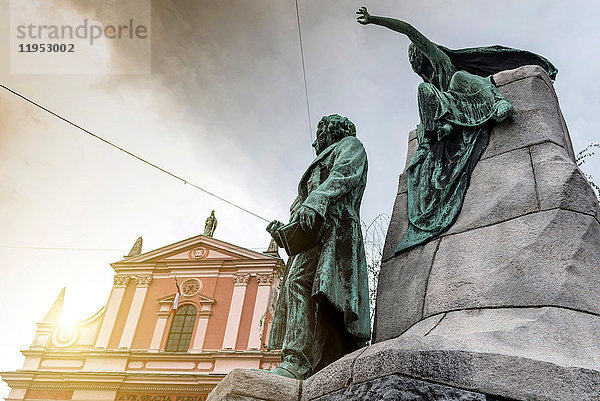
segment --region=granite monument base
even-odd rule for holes
[[[600,216],[596,195],[577,166],[569,135],[550,79],[544,70],[536,66],[527,66],[493,75],[496,85],[515,107],[516,115],[493,128],[487,149],[473,171],[460,215],[452,227],[432,241],[396,255],[394,251],[407,227],[406,177],[401,175],[385,247],[378,288],[373,345],[347,355],[302,382],[273,376],[263,372],[242,373],[235,370],[216,387],[208,400],[294,400],[432,400],[599,401],[600,397]],[[414,133],[409,136],[408,160],[418,145]]]

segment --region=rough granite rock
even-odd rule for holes
[[[565,120],[559,105],[559,102],[551,80],[545,71],[541,67],[535,65],[525,66],[516,69],[499,72],[493,76],[494,81],[499,88],[509,83],[518,81],[522,79],[536,77],[544,81],[551,92],[563,132],[565,136],[565,148],[570,158],[575,162],[575,156],[571,140]]]
[[[515,69],[502,71],[497,73],[493,75],[493,81],[497,87],[501,87],[507,84],[528,78],[535,77],[546,81],[548,85],[552,85],[552,81],[544,69],[539,66],[535,65],[529,65],[527,66],[523,66]]]
[[[418,145],[418,141],[416,137],[415,135],[415,137],[409,140],[407,148],[407,154],[405,164],[405,171],[406,169],[410,163],[416,151]],[[413,131],[412,130],[411,135],[412,133],[417,131]]]
[[[413,140],[417,139],[417,130],[415,129],[409,132],[409,142]]]
[[[226,401],[266,401],[266,400],[253,397],[249,397],[235,394],[227,394],[223,400]]]
[[[429,277],[424,309],[424,317],[456,309],[507,306],[540,306],[551,305],[571,308],[593,313],[600,313],[600,275],[597,268],[600,257],[600,226],[594,217],[561,209],[555,209],[522,216],[497,224],[445,237],[441,240]]]
[[[369,346],[360,353],[345,357],[331,365],[329,369],[335,369],[338,364],[353,366],[352,381],[330,381],[326,390],[311,388],[307,382],[303,387],[303,395],[309,390],[313,398],[303,398],[303,400],[317,399],[345,388],[395,374],[490,395],[490,400],[500,399],[548,401],[596,401],[600,399],[600,343],[597,339],[597,334],[600,329],[600,316],[556,307],[516,308],[479,309],[449,312],[422,320],[399,337]]]
[[[535,174],[539,196],[541,209],[546,210],[554,208],[561,208],[580,212],[594,216],[598,209],[598,200],[593,190],[582,172],[571,160],[566,150],[552,143],[547,142],[530,148]]]
[[[208,396],[207,401],[298,401],[301,389],[301,381],[274,375],[267,372],[247,369],[234,369],[218,384]]]
[[[385,261],[394,256],[397,245],[401,240],[408,227],[407,204],[407,199],[408,199],[406,190],[403,192],[399,192],[396,197],[391,217],[386,236],[386,240],[383,251],[382,260]],[[402,173],[400,180],[406,182],[406,176]]]
[[[470,181],[469,189],[466,194],[460,214],[453,226],[447,231],[446,235],[489,225],[504,221],[539,210],[535,180],[530,155],[527,148],[521,148],[479,162],[473,172]]]
[[[509,99],[515,108],[515,113],[512,117],[497,125],[492,131],[487,149],[482,156],[483,159],[516,149],[549,141],[565,148],[574,160],[570,137],[559,106],[557,97],[550,80],[541,67],[526,66],[515,70],[501,72],[504,77],[496,81],[497,76],[493,76],[501,93]]]
[[[451,312],[446,314],[432,330],[428,321],[422,321],[398,338],[374,345],[368,349],[357,358],[353,374],[354,382],[361,382],[393,373],[397,373],[485,393],[521,400],[560,401],[568,400],[589,401],[600,399],[600,345],[595,334],[600,328],[600,317],[560,308],[549,307],[545,308],[518,308],[486,309]],[[425,322],[426,328],[418,327]]]
[[[464,390],[417,380],[396,375],[391,375],[369,381],[357,384],[330,394],[325,395],[316,399],[316,401],[328,401],[375,400],[398,401],[416,400],[431,401],[486,401],[489,399],[484,395]]]
[[[379,275],[379,281],[383,283],[394,283],[394,285],[378,285],[377,306],[373,334],[374,341],[380,341],[398,336],[412,325],[423,318],[423,310],[428,278],[430,273],[429,269],[433,261],[439,241],[435,240],[410,252],[405,253],[382,263]]]
[[[362,348],[348,355],[341,359],[335,365],[330,365],[324,368],[317,374],[312,376],[304,381],[301,401],[310,400],[314,399],[321,395],[335,391],[339,389],[338,383],[349,383],[352,379],[352,370],[354,361],[357,356],[364,352],[365,348]]]

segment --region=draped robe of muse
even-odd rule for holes
[[[450,228],[459,215],[472,171],[486,148],[493,124],[502,120],[512,114],[512,105],[495,87],[491,75],[497,72],[530,64],[541,65],[554,80],[557,70],[548,60],[531,52],[496,46],[452,50],[436,45],[446,57],[428,58],[424,61],[432,71],[431,81],[420,84],[418,94],[419,111],[421,122],[417,127],[418,147],[406,171],[408,188],[408,228],[395,253],[399,253],[424,243]],[[445,125],[452,128],[448,130],[439,129]]]

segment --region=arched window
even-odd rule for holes
[[[196,308],[192,305],[187,304],[180,307],[175,314],[171,327],[166,347],[166,352],[187,352],[189,348],[197,314]]]

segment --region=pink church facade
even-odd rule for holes
[[[12,388],[8,400],[83,400],[186,401],[203,401],[215,385],[234,367],[269,369],[279,363],[280,353],[266,350],[270,318],[270,307],[278,284],[277,273],[281,271],[283,262],[275,252],[260,253],[202,235],[182,241],[111,264],[115,272],[113,287],[106,306],[86,320],[67,327],[58,324],[64,293],[60,295],[44,320],[40,322],[30,349],[21,351],[26,358],[22,369],[2,373],[2,378]],[[171,310],[177,292],[176,279],[180,287],[179,305],[176,312]]]

